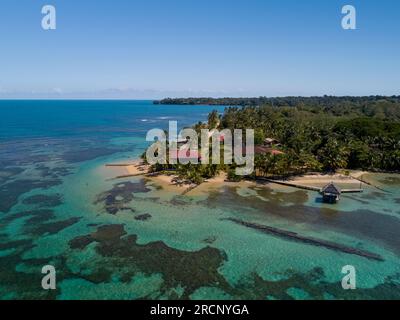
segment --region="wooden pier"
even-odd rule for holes
[[[365,190],[362,189],[342,189],[342,193],[361,193]]]
[[[256,180],[260,180],[268,182],[277,184],[296,188],[306,190],[318,192],[321,192],[323,188],[319,187],[312,186],[308,186],[294,183],[284,181],[271,179],[265,178],[259,178]],[[342,188],[341,193],[361,193],[365,190],[361,189],[343,189]]]
[[[257,178],[257,180],[260,180],[268,182],[286,186],[302,189],[307,190],[313,191],[320,192],[321,188],[312,186],[308,186],[292,183],[279,180],[270,179],[266,178]]]

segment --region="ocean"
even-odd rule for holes
[[[199,194],[179,195],[144,177],[116,179],[105,167],[106,163],[135,161],[145,150],[148,144],[145,140],[147,131],[154,128],[167,129],[169,120],[176,120],[181,128],[206,120],[209,112],[215,109],[223,113],[223,106],[191,106],[153,105],[151,101],[0,101],[0,299],[297,299],[400,299],[400,176],[393,174],[368,174],[368,180],[381,187],[366,186],[364,193],[345,195],[337,205],[323,204],[314,192],[283,187],[258,186],[248,183],[221,186]],[[54,266],[57,272],[56,290],[44,290],[41,285],[42,267],[47,265]],[[346,290],[342,288],[344,266],[353,266],[356,271],[356,290]],[[380,259],[363,256],[356,252],[369,252]]]

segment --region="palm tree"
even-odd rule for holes
[[[349,154],[349,150],[345,147],[339,144],[336,138],[329,138],[323,148],[319,150],[318,154],[325,169],[335,171],[340,168],[346,168],[348,163]]]
[[[220,118],[219,114],[217,110],[213,110],[208,116],[208,125],[210,129],[214,129],[218,127],[220,123]]]
[[[256,178],[257,176],[257,171],[262,176],[266,175],[265,174],[264,169],[264,164],[266,160],[265,157],[265,155],[257,154],[255,156],[254,162],[255,168],[255,170],[254,174]]]

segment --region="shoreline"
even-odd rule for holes
[[[107,171],[113,172],[113,179],[119,179],[143,176],[159,185],[167,191],[174,192],[181,194],[196,195],[207,193],[211,189],[217,189],[223,186],[247,186],[251,185],[256,187],[265,186],[266,180],[243,180],[239,182],[235,182],[227,181],[227,174],[223,172],[213,178],[209,179],[198,185],[178,180],[176,175],[172,173],[170,174],[163,172],[153,174],[149,172],[150,165],[144,164],[143,160],[138,159],[130,163],[114,163],[104,164]],[[364,185],[380,188],[367,181],[363,177],[374,172],[355,170],[348,170],[349,174],[344,174],[339,171],[335,173],[308,173],[290,177],[283,180],[276,180],[277,183],[283,182],[282,184],[286,183],[294,185],[287,185],[286,187],[296,188],[297,184],[316,191],[317,188],[321,188],[332,182],[344,189],[361,189]],[[284,187],[277,184],[273,186],[275,178],[268,182],[268,187],[275,189]]]
[[[359,180],[366,174],[369,172],[363,171],[350,171],[349,176],[339,172],[333,173],[312,173],[302,174],[297,176],[291,177],[282,181],[286,182],[303,185],[303,186],[321,188],[332,182],[334,183],[343,189],[349,189],[356,188],[361,186],[366,183]]]

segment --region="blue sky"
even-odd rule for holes
[[[77,0],[0,0],[0,98],[158,98],[166,96],[230,96],[341,95],[400,94],[400,18],[400,0],[384,0],[343,1],[335,0],[115,0],[111,1]],[[41,27],[41,7],[47,3],[57,8],[57,31],[44,31]],[[341,7],[347,4],[353,4],[357,10],[357,30],[342,30],[341,25]]]

